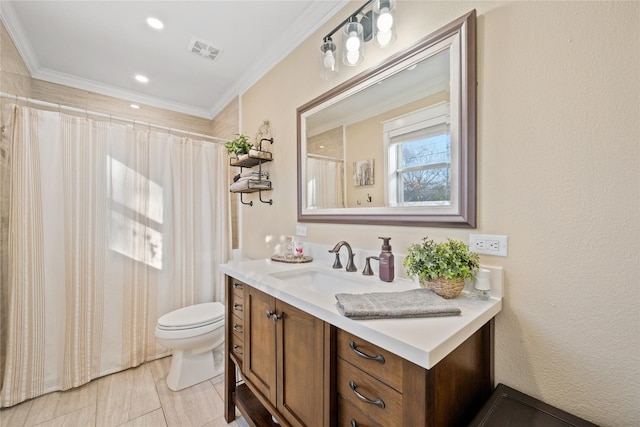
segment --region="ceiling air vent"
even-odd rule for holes
[[[195,36],[191,38],[188,46],[188,50],[193,53],[199,56],[213,60],[222,53],[222,49],[216,47],[211,43],[205,40],[197,38]]]

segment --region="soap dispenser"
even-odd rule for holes
[[[379,276],[382,281],[388,282],[392,282],[394,279],[394,256],[391,251],[391,247],[388,241],[392,238],[386,237],[378,237],[383,240],[382,251],[379,257]]]

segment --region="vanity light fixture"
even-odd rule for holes
[[[355,16],[351,16],[343,28],[343,46],[342,59],[344,64],[348,66],[354,66],[360,64],[364,58],[364,37],[363,35],[364,29],[363,25],[359,22]]]
[[[386,47],[392,44],[396,38],[395,0],[367,0],[364,4],[324,37],[323,42],[320,49],[322,53],[321,60],[321,78],[329,80],[338,74],[336,55],[336,46],[332,39],[335,33],[342,29],[341,58],[344,65],[355,66],[361,63],[364,58],[364,43],[374,38],[379,47]]]
[[[378,46],[382,47],[386,47],[392,44],[396,40],[395,21],[394,11],[395,5],[395,0],[377,0],[374,4],[374,12],[377,17],[376,20],[376,32],[375,36]]]
[[[321,60],[321,77],[325,80],[330,80],[338,74],[338,62],[335,54],[336,50],[336,46],[331,37],[326,37],[323,42],[321,46],[322,55]]]

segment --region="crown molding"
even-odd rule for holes
[[[41,80],[92,92],[116,98],[164,109],[204,118],[211,119],[208,109],[196,107],[184,104],[167,101],[167,100],[142,94],[138,92],[125,90],[114,86],[100,83],[90,80],[44,68],[40,68],[32,77]]]

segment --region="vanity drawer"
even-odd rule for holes
[[[234,314],[231,318],[231,330],[233,334],[237,336],[240,340],[243,340],[244,332],[244,318]]]
[[[348,361],[359,368],[402,393],[402,387],[403,367],[402,358],[351,334],[342,330],[338,330],[337,337],[337,355],[341,358]]]
[[[244,288],[247,286],[244,283],[235,279],[232,279],[232,287],[233,295],[238,297],[244,299]]]
[[[338,427],[383,427],[379,424],[371,419],[352,404],[341,396],[338,396]]]
[[[231,312],[232,314],[241,318],[244,318],[244,299],[233,296],[230,303],[231,305]]]
[[[337,362],[337,390],[339,395],[354,406],[364,414],[368,414],[370,418],[377,421],[380,425],[387,426],[391,426],[398,425],[398,420],[402,420],[402,395],[398,392],[382,383],[378,380],[345,361],[339,358]],[[343,416],[339,410],[339,420]]]
[[[240,363],[239,367],[242,371],[242,365],[244,354],[244,340],[242,336],[238,336],[235,332],[230,335],[230,342],[229,351]]]

